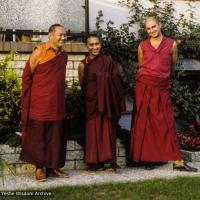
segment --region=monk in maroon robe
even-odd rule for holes
[[[143,160],[149,164],[145,167],[148,169],[154,168],[153,162],[158,162],[175,161],[173,167],[175,170],[194,171],[198,171],[194,168],[192,168],[185,163],[182,159],[176,134],[175,122],[170,97],[170,77],[171,67],[175,67],[177,58],[177,49],[176,42],[169,38],[164,37],[161,32],[161,26],[158,20],[154,17],[149,17],[146,22],[146,30],[150,37],[151,38],[141,42],[138,49],[139,67],[136,78],[135,101],[136,108],[133,114],[134,118],[132,121],[130,152],[130,160],[138,162]]]
[[[106,55],[100,54],[101,47],[101,43],[99,38],[95,35],[90,35],[87,40],[87,48],[90,54],[79,64],[79,79],[83,89],[85,97],[86,103],[86,112],[87,116],[86,125],[85,156],[85,162],[89,165],[89,169],[95,170],[101,168],[107,162],[109,162],[112,169],[116,170],[117,165],[116,162],[116,134],[117,124],[120,117],[122,111],[125,110],[125,106],[121,81],[120,75],[117,64],[113,61],[111,57]]]
[[[19,158],[36,166],[36,180],[41,182],[46,180],[46,176],[63,177],[67,177],[67,174],[59,169],[65,165],[66,149],[66,139],[64,131],[65,107],[65,76],[67,60],[67,53],[61,48],[64,44],[65,32],[63,26],[54,23],[49,30],[49,41],[36,47],[26,64],[23,72],[22,81],[22,150]]]

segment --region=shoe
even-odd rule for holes
[[[47,168],[46,171],[47,176],[51,177],[64,178],[69,178],[69,174],[59,169],[51,169]]]
[[[100,172],[102,171],[105,171],[106,168],[104,167],[100,167],[95,170]]]
[[[198,170],[199,169],[190,166],[185,163],[187,162],[184,162],[184,164],[179,166],[180,165],[176,165],[174,162],[173,165],[173,170],[182,171],[193,172],[197,172]]]
[[[100,172],[105,170],[105,168],[104,163],[99,163],[97,164],[96,165],[96,171]]]
[[[114,163],[115,164],[112,164],[104,170],[107,170],[105,171],[112,172],[118,172],[119,168],[120,169],[122,168],[118,165]]]
[[[46,175],[43,169],[44,168],[37,168],[35,172],[35,175],[36,181],[41,182],[45,182],[47,180]]]
[[[155,168],[155,166],[149,165],[150,166],[145,166],[144,169],[147,170],[154,170]]]
[[[91,168],[87,168],[86,171],[87,172],[91,174],[96,173],[98,171],[95,169]]]
[[[158,163],[152,162],[144,162],[144,169],[147,170],[151,170],[155,169],[155,168],[157,164]]]
[[[106,168],[104,167],[96,168],[88,167],[86,170],[87,172],[92,173],[100,172],[105,171]]]
[[[104,164],[102,163],[89,163],[87,169],[86,168],[87,172],[91,173],[104,171],[105,169]]]

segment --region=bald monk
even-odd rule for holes
[[[101,42],[98,36],[94,34],[92,34],[87,37],[86,44],[89,54],[79,65],[78,71],[79,73],[79,80],[85,94],[86,108],[87,119],[86,121],[85,156],[85,161],[88,165],[88,170],[97,171],[95,170],[105,169],[104,163],[110,165],[109,169],[113,170],[117,170],[118,167],[116,161],[116,139],[117,125],[122,111],[125,110],[125,106],[122,87],[121,82],[120,73],[117,64],[113,61],[111,57],[101,54]]]
[[[36,166],[35,177],[37,181],[41,182],[46,181],[48,176],[61,177],[68,177],[68,174],[58,168],[63,167],[65,163],[66,149],[66,139],[64,131],[65,107],[65,76],[67,60],[67,54],[63,49],[64,41],[66,34],[63,26],[59,24],[54,24],[49,29],[48,42],[37,46],[29,58],[23,71],[22,84],[23,91],[22,92],[22,148],[20,156],[20,159],[32,164]]]
[[[169,80],[171,71],[176,65],[177,57],[177,46],[175,41],[162,35],[161,29],[161,25],[157,18],[153,16],[154,17],[148,17],[145,24],[146,30],[149,36],[149,39],[142,41],[139,45],[138,52],[139,68],[136,77],[136,86],[135,93],[136,111],[133,115],[131,135],[130,156],[130,160],[138,162],[141,161],[146,161],[146,169],[153,169],[157,162],[175,161],[173,165],[173,170],[188,171],[197,171],[197,169],[189,166],[183,161],[179,147],[179,143],[176,134],[175,122],[170,97],[170,91],[171,85]]]

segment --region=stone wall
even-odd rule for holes
[[[19,52],[17,56],[11,66],[17,73],[21,78],[22,74],[22,70],[33,49],[39,43],[27,43],[5,42],[0,42],[0,61],[4,58],[10,50],[15,50]],[[66,80],[77,81],[78,77],[78,70],[77,70],[79,62],[85,57],[86,51],[84,43],[66,43],[65,48],[68,53],[68,62],[66,72]],[[23,162],[19,160],[19,155],[21,148],[17,147],[12,148],[7,145],[0,145],[0,156],[8,165],[15,174],[34,172],[34,166],[30,164]],[[64,169],[85,169],[85,165],[83,161],[84,156],[83,149],[76,141],[69,140],[67,143],[66,162]],[[117,142],[117,163],[123,168],[126,164],[126,158],[125,153],[126,155],[125,149],[123,143],[122,145],[118,139]],[[4,174],[10,173],[9,168],[5,166],[4,170]]]
[[[188,161],[189,162],[200,162],[200,151],[194,152],[185,150],[181,150],[182,155],[184,160]]]
[[[30,173],[34,172],[35,168],[33,165],[26,163],[20,160],[19,161],[19,156],[21,149],[21,147],[10,147],[7,145],[0,145],[0,156],[6,164],[3,170],[3,175],[9,174],[12,172],[11,171],[16,174],[19,174]],[[84,169],[87,167],[84,163],[84,153],[83,149],[77,142],[73,141],[68,141],[67,143],[66,162],[64,168],[65,170],[78,169]],[[117,163],[123,168],[126,164],[126,154],[124,146],[117,138]]]

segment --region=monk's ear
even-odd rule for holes
[[[50,39],[52,35],[51,31],[49,34],[48,32],[48,39]]]
[[[55,32],[52,32],[48,33],[48,38],[51,39],[54,33]]]

